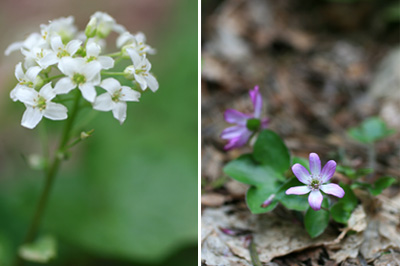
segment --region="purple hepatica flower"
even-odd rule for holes
[[[227,150],[235,148],[245,145],[254,132],[258,131],[260,128],[263,129],[267,128],[269,120],[268,118],[261,119],[262,103],[262,98],[259,92],[259,87],[255,86],[254,90],[250,90],[249,94],[253,104],[254,110],[254,114],[245,114],[233,109],[226,110],[224,115],[225,119],[228,123],[236,124],[236,126],[230,127],[225,129],[221,134],[221,138],[229,140],[228,144],[223,149]]]
[[[309,173],[307,169],[298,163],[292,166],[292,170],[297,179],[301,182],[307,186],[298,186],[290,188],[286,191],[286,194],[290,194],[301,195],[306,194],[310,192],[308,199],[311,208],[317,211],[321,209],[321,205],[323,200],[323,196],[320,190],[321,190],[325,193],[333,195],[340,198],[344,196],[345,192],[339,185],[331,183],[329,184],[324,184],[331,179],[335,172],[336,166],[336,162],[332,160],[328,161],[321,171],[321,162],[319,156],[315,153],[311,153],[309,156],[309,162],[311,173]]]

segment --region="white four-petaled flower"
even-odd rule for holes
[[[120,82],[113,78],[109,78],[102,81],[100,87],[104,88],[107,92],[98,96],[95,101],[93,107],[95,110],[104,111],[108,111],[112,110],[114,118],[116,118],[121,124],[126,120],[127,101],[133,101],[138,102],[140,97],[140,93],[126,86],[121,86]]]
[[[42,69],[41,68],[37,66],[29,68],[24,74],[24,72],[22,67],[22,63],[21,62],[16,65],[15,70],[15,75],[18,81],[18,83],[15,87],[10,93],[10,97],[13,101],[17,101],[16,94],[19,89],[27,87],[30,88],[34,88],[37,84],[39,81],[38,75]]]
[[[27,87],[19,89],[16,93],[16,98],[25,104],[27,109],[24,113],[22,118],[21,125],[27,128],[31,129],[35,127],[39,123],[43,116],[49,119],[54,120],[62,120],[67,118],[67,108],[63,105],[56,103],[50,101],[56,96],[56,94],[51,86],[51,82],[42,87],[40,91],[38,92],[32,88]]]
[[[149,87],[153,92],[158,91],[159,85],[155,77],[149,72],[151,68],[151,64],[147,59],[145,55],[141,57],[135,50],[131,49],[126,49],[133,63],[133,65],[127,67],[124,72],[126,73],[128,77],[133,78],[138,82],[140,86],[143,91]]]
[[[109,69],[113,67],[114,67],[114,61],[111,57],[107,56],[100,56],[101,48],[101,46],[97,43],[96,43],[95,39],[91,38],[92,39],[89,39],[86,45],[86,61],[89,62],[95,61],[100,63],[102,69]]]
[[[90,102],[94,102],[96,97],[96,93],[95,86],[100,84],[100,73],[101,67],[100,63],[95,61],[87,63],[84,58],[77,58],[65,57],[60,60],[59,67],[60,71],[68,77],[61,78],[56,84],[54,89],[57,94],[63,94],[67,93],[73,89],[78,87],[82,94],[85,99]]]

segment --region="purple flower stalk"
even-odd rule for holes
[[[319,156],[315,153],[310,153],[309,158],[309,163],[311,174],[309,173],[307,169],[298,163],[292,166],[292,171],[299,181],[307,186],[298,186],[290,188],[286,190],[286,194],[290,194],[301,195],[306,194],[310,192],[308,199],[311,208],[317,211],[321,209],[321,205],[323,200],[323,196],[320,190],[327,194],[330,194],[340,198],[344,196],[345,192],[339,185],[331,183],[329,184],[324,184],[331,179],[335,172],[336,166],[336,162],[332,160],[328,161],[325,165],[321,172],[321,162]]]
[[[245,114],[233,109],[229,109],[225,111],[224,116],[225,120],[229,123],[235,124],[237,125],[225,129],[221,134],[221,138],[229,140],[227,144],[223,149],[227,150],[240,147],[246,144],[254,132],[256,132],[260,129],[264,129],[268,127],[269,118],[260,119],[262,108],[262,98],[259,92],[259,87],[256,85],[254,89],[249,91],[250,97],[252,101],[254,110],[253,114]]]

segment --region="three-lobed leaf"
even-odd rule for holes
[[[395,131],[387,128],[386,123],[381,119],[377,117],[371,117],[363,122],[357,127],[350,128],[347,133],[354,139],[363,143],[372,143],[379,140],[384,138],[394,133]]]

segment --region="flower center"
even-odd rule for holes
[[[67,56],[70,56],[69,52],[67,50],[63,49],[61,51],[61,48],[57,54],[57,57],[60,58]]]
[[[320,188],[321,182],[317,179],[312,179],[312,180],[309,186],[312,188],[310,189],[316,190]]]
[[[36,99],[35,98],[36,105],[35,107],[39,108],[40,111],[44,110],[45,108],[46,110],[46,99],[44,97],[40,96]]]
[[[256,131],[260,128],[261,124],[260,120],[255,118],[250,118],[252,119],[248,119],[246,123],[247,128],[251,131]]]
[[[84,75],[77,73],[76,72],[73,76],[72,81],[77,85],[84,84],[86,81],[86,77]]]
[[[119,102],[121,95],[122,88],[121,88],[115,92],[114,93],[112,96],[112,101],[117,102]]]
[[[86,61],[89,62],[96,60],[97,60],[97,57],[93,56],[89,56],[91,57],[88,57]]]

